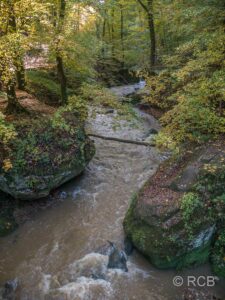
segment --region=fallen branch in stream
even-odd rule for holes
[[[89,133],[88,136],[97,138],[105,140],[114,141],[124,143],[139,145],[144,146],[153,147],[157,146],[153,143],[150,143],[146,142],[138,141],[123,139],[112,137],[103,136],[95,134]]]

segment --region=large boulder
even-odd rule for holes
[[[208,144],[204,147],[195,148],[188,152],[179,159],[175,161],[170,160],[160,166],[157,172],[143,187],[134,197],[124,220],[124,227],[126,234],[131,240],[136,248],[141,252],[158,268],[180,268],[196,264],[204,263],[209,257],[211,248],[214,242],[215,233],[225,215],[225,203],[220,195],[224,195],[224,180],[225,168],[224,163],[225,159],[224,142],[220,142]]]
[[[0,190],[10,195],[14,198],[24,200],[35,200],[47,196],[51,191],[80,174],[85,168],[88,163],[92,158],[95,152],[94,144],[85,133],[84,128],[84,124],[71,113],[65,113],[54,116],[51,120],[39,119],[29,124],[20,124],[15,127],[18,134],[15,140],[13,140],[9,146],[10,150],[9,155],[10,163],[13,167],[8,169],[0,168]]]

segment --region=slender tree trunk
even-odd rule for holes
[[[150,39],[150,54],[149,61],[151,69],[151,72],[155,72],[154,71],[153,69],[156,63],[156,41],[155,28],[153,10],[153,0],[147,0],[147,4],[146,4],[141,0],[137,0],[137,1],[142,7],[145,11],[147,15],[148,22],[148,26]]]
[[[115,56],[115,43],[114,45],[115,37],[115,33],[114,24],[114,20],[115,12],[113,7],[112,9],[112,13],[111,17],[112,17],[111,29],[112,45],[112,57],[114,60]]]
[[[63,60],[61,56],[57,56],[56,58],[57,68],[58,79],[60,83],[61,91],[61,100],[62,104],[66,104],[67,102],[67,79],[64,70],[63,64]]]
[[[8,102],[6,109],[6,113],[10,113],[19,112],[23,111],[24,112],[27,110],[21,106],[17,99],[16,94],[16,85],[13,79],[10,79],[6,85],[6,90]],[[8,27],[7,31],[9,31],[5,34],[12,32],[16,32],[16,21],[14,11],[14,7],[12,2],[10,5],[10,14],[8,22]],[[17,80],[18,78],[20,79],[20,83],[24,82],[23,83],[25,86],[25,76],[24,71],[22,75],[21,71],[18,68],[18,66],[16,66],[17,68],[16,72],[16,76]],[[23,62],[21,64],[23,67]]]
[[[155,34],[154,19],[152,14],[148,14],[148,23],[149,27],[150,41],[150,66],[153,67],[155,66],[156,62],[156,39]]]
[[[19,63],[16,64],[16,71],[17,85],[19,89],[24,90],[25,88],[25,71],[24,67],[23,58],[22,57],[18,57]],[[11,12],[11,15],[9,19],[9,30],[12,32],[16,32],[17,30],[16,17],[15,19],[14,7],[12,3],[10,8]]]
[[[124,19],[123,8],[122,4],[120,4],[121,18],[121,30],[120,28],[121,35],[121,39],[122,55],[122,62],[121,64],[123,69],[124,69],[125,57],[124,39]]]
[[[6,88],[7,90],[8,105],[7,110],[9,109],[12,110],[17,103],[15,89],[15,85],[12,81],[11,79],[8,83]]]
[[[60,83],[61,89],[61,102],[62,104],[66,104],[68,99],[67,90],[67,81],[64,69],[64,65],[62,56],[60,52],[61,52],[59,48],[60,48],[60,40],[58,40],[56,59],[57,71],[58,79]],[[58,32],[58,34],[60,34],[63,28],[65,15],[66,6],[66,2],[65,0],[61,0],[60,2],[59,13]]]
[[[17,69],[16,75],[17,79],[17,81],[18,89],[23,90],[25,90],[26,83],[25,78],[25,71],[24,66],[22,61],[20,65]]]
[[[105,56],[105,46],[104,42],[105,44],[106,29],[106,17],[105,15],[104,17],[102,31],[102,43],[103,41],[102,50],[102,58],[106,57]],[[105,14],[106,15],[106,11]]]

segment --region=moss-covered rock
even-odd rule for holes
[[[175,162],[167,162],[159,168],[156,174],[150,179],[133,199],[125,218],[124,225],[125,232],[131,240],[136,248],[146,256],[150,260],[152,264],[159,268],[182,268],[203,263],[208,260],[213,242],[214,235],[218,226],[225,213],[225,203],[218,199],[218,194],[221,194],[224,188],[224,144],[220,142],[219,144],[211,144],[183,157]]]
[[[212,237],[215,231],[215,225],[208,223],[203,223],[200,228],[198,228],[191,238],[185,228],[185,227],[181,212],[177,208],[175,202],[171,210],[169,212],[169,207],[154,207],[151,214],[148,206],[140,208],[138,203],[140,199],[141,195],[137,195],[133,200],[133,202],[126,216],[124,223],[125,232],[131,239],[136,248],[149,258],[152,264],[157,267],[162,269],[171,268],[180,268],[195,264],[203,263],[208,259]],[[148,210],[144,216],[143,214],[143,210]],[[158,210],[163,210],[159,215]]]
[[[223,227],[223,229],[219,232],[214,246],[212,250],[211,260],[214,273],[218,276],[225,278],[225,227]]]
[[[27,120],[15,122],[15,127],[18,134],[16,138],[8,145],[8,151],[0,157],[2,161],[0,172],[0,190],[8,194],[17,199],[30,200],[41,198],[47,196],[51,190],[56,188],[80,174],[84,169],[93,156],[95,151],[93,143],[85,133],[83,122],[77,118],[77,115],[71,112],[67,112],[58,112],[51,118],[43,117],[36,120]],[[7,169],[4,168],[4,162],[6,158],[11,163],[7,165]]]

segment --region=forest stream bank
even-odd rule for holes
[[[121,248],[123,247],[124,235],[122,224],[132,196],[142,187],[146,180],[155,173],[159,165],[167,157],[159,153],[156,148],[122,143],[95,138],[96,154],[82,175],[65,184],[44,200],[37,204],[29,203],[17,210],[17,218],[27,222],[22,222],[18,229],[11,234],[1,239],[0,248],[0,280],[1,284],[12,278],[18,278],[19,285],[16,291],[18,299],[107,299],[141,299],[180,300],[187,287],[185,284],[179,288],[173,285],[173,278],[178,275],[183,277],[185,281],[190,274],[195,277],[212,275],[208,264],[194,268],[181,271],[171,270],[156,270],[142,255],[135,251],[128,261],[128,273],[118,270],[109,270],[106,266],[107,256],[96,253],[96,249],[106,244],[107,240],[113,241]],[[140,141],[149,138],[149,130],[153,128],[159,130],[159,125],[156,119],[138,110],[139,117],[132,122],[116,118],[116,111],[107,112],[99,111],[94,118],[90,119],[87,125],[87,130],[99,134]],[[213,294],[222,300],[224,296],[224,281],[220,280],[215,287],[199,289],[207,293]]]

